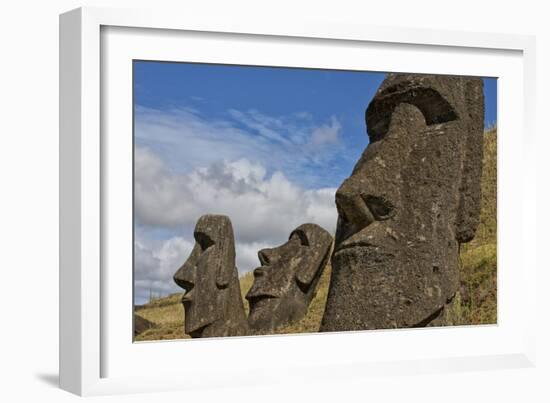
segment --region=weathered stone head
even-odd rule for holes
[[[203,337],[245,335],[247,329],[243,303],[241,295],[237,269],[235,265],[235,249],[232,225],[228,217],[220,215],[203,215],[198,221],[194,231],[195,245],[190,256],[180,269],[174,274],[174,280],[178,285],[186,290],[182,300],[185,312],[185,332],[194,338]]]
[[[482,79],[476,78],[405,74],[388,74],[366,111],[366,121],[370,142],[349,178],[345,180],[336,193],[338,220],[329,293],[321,330],[328,331],[409,327],[438,324],[445,306],[453,297],[458,287],[458,262],[459,244],[472,240],[478,223],[480,195],[480,180],[483,148],[484,104]]]
[[[268,333],[279,326],[299,320],[304,316],[313,297],[315,288],[329,257],[333,237],[325,230],[316,224],[303,224],[291,232],[288,242],[278,247],[270,249],[264,249],[258,252],[261,267],[254,270],[254,282],[246,297],[250,305],[250,312],[248,320],[251,331],[258,333]]]

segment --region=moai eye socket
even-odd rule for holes
[[[214,241],[206,234],[202,232],[197,232],[194,234],[196,242],[200,245],[202,251],[204,251],[213,245],[214,245]]]
[[[290,239],[299,239],[302,246],[309,246],[309,241],[305,232],[301,230],[296,230],[291,234]]]
[[[383,220],[388,219],[392,217],[394,213],[394,207],[392,203],[383,197],[379,196],[368,195],[363,197],[366,204],[376,220]]]

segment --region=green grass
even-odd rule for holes
[[[446,311],[446,325],[455,325],[494,324],[497,319],[497,249],[496,244],[497,224],[496,220],[497,174],[497,133],[495,128],[485,133],[483,170],[482,175],[482,195],[480,217],[480,223],[474,239],[461,247],[460,262],[460,288],[451,305]],[[155,326],[138,335],[135,341],[189,338],[183,332],[184,311],[181,302],[181,294],[174,294],[167,297],[154,300],[150,303],[136,309],[136,314],[152,322]],[[276,329],[275,334],[314,332],[319,330],[327,298],[331,267],[329,263],[323,273],[317,288],[316,293],[304,318],[298,322]],[[253,279],[252,272],[240,277],[241,290],[247,315],[249,308],[248,303],[244,297],[252,285]]]

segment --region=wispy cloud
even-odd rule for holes
[[[137,106],[136,111],[136,144],[147,146],[162,156],[169,169],[181,172],[187,172],[198,166],[207,166],[214,161],[239,159],[244,157],[253,162],[262,164],[269,173],[279,170],[292,180],[300,185],[313,188],[326,184],[335,185],[350,172],[342,172],[338,162],[345,153],[341,140],[342,125],[334,115],[328,121],[315,123],[310,113],[304,112],[276,117],[266,115],[256,110],[241,111],[231,108],[220,118],[204,117],[198,110],[191,108],[160,110]]]
[[[285,122],[280,118],[275,118],[264,115],[257,111],[252,110],[245,113],[231,108],[228,112],[230,116],[243,125],[253,133],[256,133],[265,139],[270,142],[278,143],[285,146],[298,145],[299,143],[299,137],[285,136],[288,131],[293,130],[295,135],[297,134],[296,128],[290,125],[289,122]]]
[[[329,144],[338,144],[340,141],[341,131],[342,127],[339,121],[334,117],[332,116],[330,124],[324,124],[321,126],[314,129],[311,136],[311,144],[316,147],[323,146]]]

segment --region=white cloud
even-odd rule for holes
[[[161,159],[145,147],[135,147],[135,214],[138,223],[149,226],[176,228],[186,226],[193,226],[201,215],[209,213],[224,214],[231,218],[237,239],[246,242],[279,241],[287,236],[293,228],[305,222],[314,222],[333,232],[337,221],[334,203],[335,188],[329,188],[306,190],[291,182],[283,173],[278,171],[267,177],[265,168],[244,158],[236,161],[220,161],[203,168],[198,168],[188,174],[178,174],[170,172],[162,163]]]
[[[236,264],[238,269],[240,273],[248,272],[252,270],[260,265],[258,257],[258,251],[266,248],[276,246],[272,244],[264,242],[252,242],[248,243],[242,242],[236,242]]]
[[[314,129],[312,133],[311,140],[311,144],[315,146],[319,146],[327,144],[333,144],[338,143],[340,139],[340,135],[342,127],[338,120],[334,116],[331,119],[330,125],[325,124],[321,126]]]
[[[172,277],[175,272],[188,257],[193,247],[193,243],[181,237],[174,237],[164,241],[155,241],[144,238],[137,238],[134,244],[134,259],[135,265],[134,269],[135,283],[135,299],[137,303],[142,303],[147,301],[151,293],[154,295],[164,295],[181,291],[181,289],[173,282]]]

